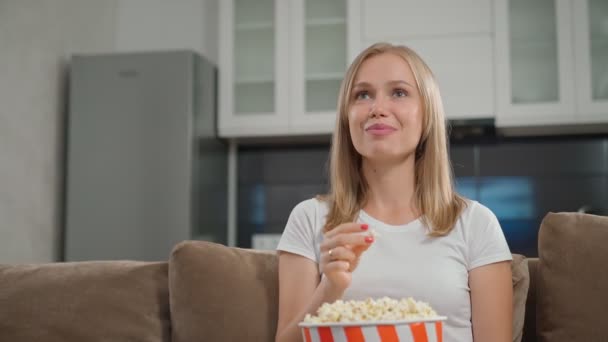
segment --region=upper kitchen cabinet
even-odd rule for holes
[[[584,124],[608,122],[608,3],[604,0],[534,0],[496,0],[495,2],[497,95],[497,127],[515,127]]]
[[[400,39],[404,37],[433,37],[450,35],[455,36],[465,34],[492,33],[491,3],[486,0],[364,0],[362,14],[364,19],[361,30],[365,40],[387,39],[391,38]]]
[[[291,113],[290,118],[290,131],[296,133],[331,133],[334,128],[336,116],[339,90],[348,63],[358,51],[356,43],[359,36],[359,27],[355,1],[341,0],[291,0],[292,14],[290,30],[290,72],[291,77],[290,90]]]
[[[608,122],[608,0],[587,0],[573,2],[573,10],[575,26],[574,34],[575,54],[575,70],[577,77],[577,110],[580,116],[586,120]]]
[[[494,74],[492,6],[490,1],[482,0],[363,0],[361,14],[362,21],[361,30],[361,46],[367,46],[375,42],[382,41],[405,45],[415,50],[427,63],[437,78],[443,99],[447,119],[466,119],[493,118],[495,113],[494,100]]]
[[[219,54],[220,94],[218,126],[220,136],[265,135],[280,134],[287,131],[289,105],[288,101],[289,65],[285,55],[289,47],[288,27],[289,9],[287,1],[276,0],[233,0],[231,1],[220,1],[220,49]]]
[[[220,96],[219,134],[224,137],[246,137],[306,134],[325,134],[333,131],[339,89],[347,64],[352,58],[357,49],[359,20],[359,0],[232,0],[220,2]]]
[[[540,125],[559,123],[570,123],[574,118],[575,109],[574,82],[574,61],[573,56],[571,4],[569,0],[496,0],[495,8],[496,40],[495,38],[496,64],[497,127]]]

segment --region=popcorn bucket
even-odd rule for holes
[[[384,321],[373,321],[346,323],[300,323],[305,342],[443,342],[443,322],[448,318],[441,316],[432,318],[412,320]]]

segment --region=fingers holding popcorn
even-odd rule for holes
[[[324,272],[327,276],[327,274],[331,274],[333,272],[348,272],[351,266],[351,262],[341,260],[337,260],[332,262],[325,265]]]
[[[327,252],[323,253],[322,258],[324,258],[327,263],[330,262],[340,260],[345,261],[352,262],[358,257],[350,248],[339,246],[340,247],[330,248]]]
[[[364,232],[369,229],[369,225],[364,223],[344,223],[334,228],[325,234],[325,238],[331,238],[337,235],[348,233],[355,233]]]
[[[338,226],[325,234],[324,239],[320,247],[321,254],[320,267],[322,272],[333,284],[339,288],[344,289],[350,285],[351,275],[359,263],[359,259],[362,254],[374,241],[374,235],[371,233],[367,224],[353,223],[346,223]]]
[[[346,233],[336,234],[330,235],[329,233],[325,235],[325,239],[324,240],[320,247],[322,252],[330,250],[337,247],[346,247],[351,249],[356,246],[363,246],[371,244],[374,240],[373,234],[366,232],[348,232]]]
[[[322,254],[321,257],[324,265],[338,261],[344,261],[348,263],[349,267],[345,271],[351,272],[355,269],[358,264],[361,252],[355,253],[351,248],[343,247],[336,247]],[[327,269],[326,267],[321,269],[323,270]]]

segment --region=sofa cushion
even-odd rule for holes
[[[174,342],[207,341],[274,341],[278,312],[278,292],[277,257],[275,252],[266,252],[227,247],[209,242],[191,241],[181,243],[174,248],[169,263],[169,280],[172,323],[172,337]]]
[[[0,265],[0,341],[18,342],[23,341],[67,342],[78,341],[116,341],[168,342],[170,338],[170,325],[168,300],[167,263],[151,263],[127,261],[111,261],[109,262],[84,262],[24,265]]]
[[[513,291],[513,341],[518,342],[522,340],[523,330],[525,317],[526,301],[528,293],[530,278],[529,280],[528,264],[525,256],[517,254],[513,254],[513,259],[511,264]]]
[[[571,213],[550,213],[543,219],[539,234],[539,252],[537,306],[537,328],[540,341],[605,341],[608,334],[608,328],[604,317],[608,300],[608,272],[605,272],[608,253],[606,246],[608,239],[608,217],[604,217],[587,214]]]
[[[529,274],[529,286],[527,298],[525,305],[525,320],[522,341],[525,342],[537,342],[536,327],[536,290],[537,282],[538,258],[526,258],[527,262]]]

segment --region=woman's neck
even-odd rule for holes
[[[414,220],[420,215],[419,211],[416,205],[415,186],[415,165],[414,158],[408,158],[404,161],[396,164],[382,163],[376,163],[369,161],[364,161],[362,165],[362,172],[368,184],[368,191],[366,200],[363,207],[366,212],[376,218],[388,224],[397,225],[404,224]]]

